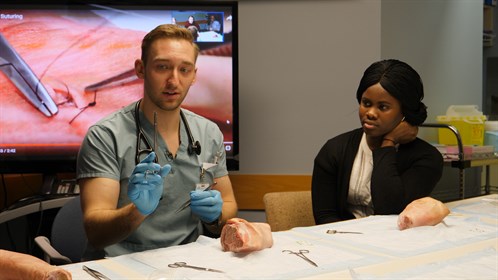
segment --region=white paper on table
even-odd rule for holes
[[[481,201],[476,202],[457,206],[451,209],[451,213],[456,213],[472,215],[477,215],[485,217],[489,216],[490,218],[498,219],[498,196],[494,197],[488,198],[482,198]]]
[[[365,260],[371,261],[373,258],[360,254],[349,252],[340,248],[335,248],[322,244],[315,244],[311,241],[301,242],[295,240],[291,231],[284,233],[274,233],[274,243],[272,248],[249,253],[243,253],[223,252],[219,239],[213,239],[201,236],[196,242],[179,246],[133,254],[132,258],[137,262],[147,264],[157,269],[155,273],[165,277],[196,279],[228,279],[281,278],[293,278],[319,274],[331,269],[347,269],[351,262],[360,263],[365,263]],[[185,268],[169,268],[168,264],[183,261],[190,265],[222,270],[225,274],[201,271]],[[317,268],[298,256],[282,252],[282,250],[298,251],[301,249],[310,250],[305,256],[317,264]]]
[[[479,279],[486,280],[484,279],[495,280],[498,276],[498,253],[495,248],[487,248],[456,258],[440,261],[435,261],[421,265],[415,266],[393,273],[387,273],[382,275],[378,275],[371,273],[360,272],[353,270],[352,275],[354,280],[373,279]]]
[[[213,31],[207,31],[203,32],[198,32],[199,36],[197,39],[198,42],[223,42],[224,36],[221,34],[217,33]]]
[[[488,224],[481,222],[479,218],[469,218],[465,216],[448,216],[444,219],[444,223],[440,223],[435,226],[424,226],[412,228],[401,231],[397,228],[397,215],[390,215],[388,216],[370,216],[365,218],[344,222],[328,224],[315,227],[294,229],[309,234],[313,233],[317,239],[318,235],[332,244],[345,248],[355,248],[395,257],[404,257],[452,247],[453,243],[464,244],[481,240],[498,235],[498,226]],[[362,234],[348,234],[344,233],[330,234],[326,233],[327,229],[333,229],[343,231],[355,231],[362,232]]]

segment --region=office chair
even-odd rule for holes
[[[276,192],[266,193],[263,197],[265,208],[266,219],[273,232],[288,230],[295,227],[302,227],[315,225],[314,217],[312,211],[311,191],[292,191],[288,192]]]
[[[34,239],[36,244],[40,247],[44,254],[44,260],[50,264],[59,265],[80,262],[87,244],[87,240],[83,224],[83,215],[81,209],[80,196],[76,196],[69,201],[59,210],[54,219],[52,226],[50,239],[44,236],[38,236]]]

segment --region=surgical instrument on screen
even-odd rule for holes
[[[348,234],[362,234],[361,232],[351,231],[347,231],[331,230],[327,230],[326,233],[329,234],[342,234],[342,233],[346,234],[350,233]]]
[[[135,69],[131,69],[101,81],[85,87],[85,92],[97,91],[100,90],[125,85],[139,80],[139,79],[136,74]]]
[[[93,278],[101,280],[112,280],[100,272],[94,269],[90,268],[85,265],[82,266],[82,267],[84,271],[85,271],[93,277]]]
[[[0,69],[12,82],[30,102],[31,104],[47,117],[54,116],[58,111],[58,107],[48,92],[39,79],[25,61],[21,57],[13,47],[1,33],[0,36]]]
[[[182,204],[182,205],[179,209],[174,212],[177,213],[178,213],[182,211],[188,207],[190,206],[191,202],[190,198],[189,200]],[[207,191],[211,189],[211,188],[217,184],[217,182],[213,182],[213,183],[203,190],[203,191]]]
[[[308,253],[309,253],[309,250],[300,250],[296,252],[294,251],[288,250],[284,250],[281,252],[284,252],[295,255],[303,259],[312,265],[316,267],[318,267],[318,265],[316,263],[312,261],[303,254]]]
[[[211,272],[224,273],[223,271],[215,269],[208,268],[195,266],[187,265],[186,262],[176,262],[172,264],[167,265],[169,266],[167,267],[174,268],[178,268],[182,267],[185,268],[189,268],[197,270],[206,271]]]
[[[116,75],[85,87],[85,91],[88,92],[100,90],[128,84],[139,81],[134,68],[132,68]],[[215,46],[209,49],[201,50],[200,54],[203,55],[226,56],[232,56],[232,44],[228,43]]]

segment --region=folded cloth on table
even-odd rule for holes
[[[406,207],[400,214],[398,218],[397,224],[399,229],[402,230],[414,227],[423,226],[432,226],[437,224],[441,222],[450,212],[447,206],[442,203],[443,202],[437,200],[430,197],[424,197],[413,201],[409,204]]]
[[[232,218],[227,221],[221,232],[221,243],[223,251],[240,252],[244,252],[244,253],[262,250],[263,249],[272,247],[273,241],[270,225],[266,223],[252,223],[240,218]]]

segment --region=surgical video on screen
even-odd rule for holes
[[[140,58],[141,41],[145,34],[159,24],[173,23],[187,27],[193,25],[197,34],[196,40],[201,50],[197,63],[197,78],[182,106],[214,121],[223,132],[228,156],[232,148],[233,134],[233,61],[231,49],[231,37],[232,27],[230,11],[140,10],[123,10],[107,8],[86,9],[0,10],[0,157],[21,153],[62,154],[76,152],[88,128],[105,116],[140,99],[143,95],[143,82],[134,75],[134,60]],[[101,81],[117,80],[101,88],[96,87]]]

